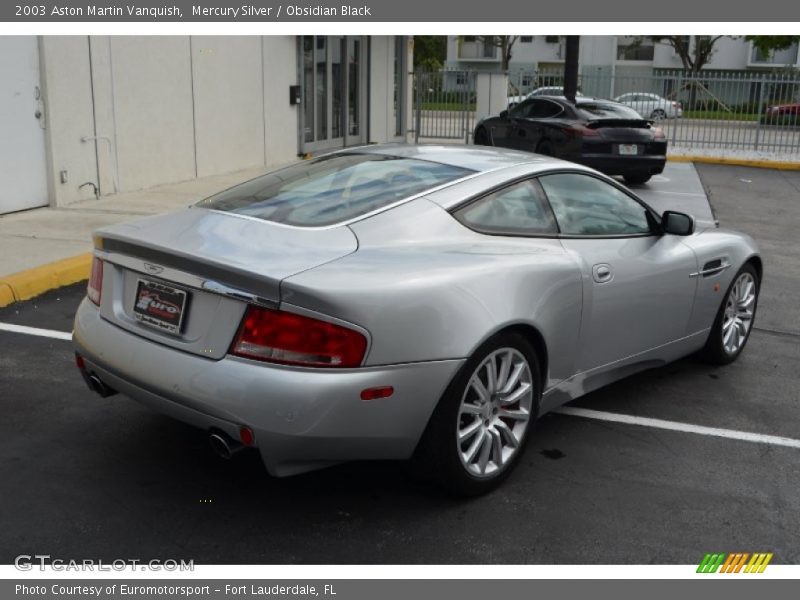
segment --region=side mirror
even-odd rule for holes
[[[508,110],[504,110],[499,113],[499,117],[502,119],[507,119],[508,117]]]
[[[695,226],[693,217],[684,213],[668,210],[663,213],[661,225],[664,233],[681,236],[686,236],[690,235],[694,232]]]

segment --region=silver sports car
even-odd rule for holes
[[[416,469],[461,494],[481,494],[501,482],[518,460],[537,416],[624,376],[700,351],[715,364],[734,361],[746,345],[756,310],[763,263],[749,237],[696,222],[689,215],[668,211],[660,215],[615,180],[578,165],[528,153],[478,147],[384,145],[345,150],[281,169],[229,189],[180,212],[104,228],[95,234],[95,256],[87,295],[76,315],[74,334],[77,364],[90,387],[104,396],[120,392],[208,432],[214,448],[227,457],[246,447],[257,448],[270,474],[285,476],[353,459],[409,459]]]

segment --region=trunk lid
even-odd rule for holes
[[[261,303],[276,306],[280,301],[280,283],[285,278],[352,253],[357,249],[357,239],[348,227],[308,228],[289,227],[258,219],[196,208],[111,226],[100,230],[94,236],[99,256],[105,260],[101,313],[104,318],[138,335],[186,351],[217,359],[225,356],[240,323],[250,295],[257,297]],[[155,312],[156,321],[143,311],[141,303],[143,294],[172,310],[179,305],[182,318],[174,323],[180,328],[169,332],[163,324],[156,326],[161,317]]]

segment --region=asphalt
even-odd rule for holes
[[[553,414],[537,423],[527,451],[513,476],[495,493],[473,500],[454,499],[408,476],[400,464],[362,461],[283,480],[269,477],[255,454],[224,463],[209,451],[204,433],[155,413],[121,396],[103,399],[87,391],[75,367],[69,342],[0,331],[0,515],[0,563],[10,563],[17,554],[47,554],[62,559],[181,558],[201,564],[272,563],[568,563],[697,564],[706,552],[774,552],[773,563],[800,563],[800,449]],[[766,275],[756,326],[746,350],[733,366],[712,368],[691,357],[627,379],[578,400],[572,406],[800,439],[800,323],[795,295],[800,287],[800,250],[795,229],[800,225],[800,174],[731,167],[697,166],[721,224],[753,234],[764,250]],[[0,310],[0,321],[68,332],[84,286],[78,284]]]

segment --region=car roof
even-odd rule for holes
[[[350,148],[338,151],[344,153],[377,154],[402,158],[408,158],[443,164],[478,172],[486,172],[526,163],[538,162],[542,157],[531,153],[502,148],[477,146],[434,144],[405,144],[400,143],[372,145]]]

